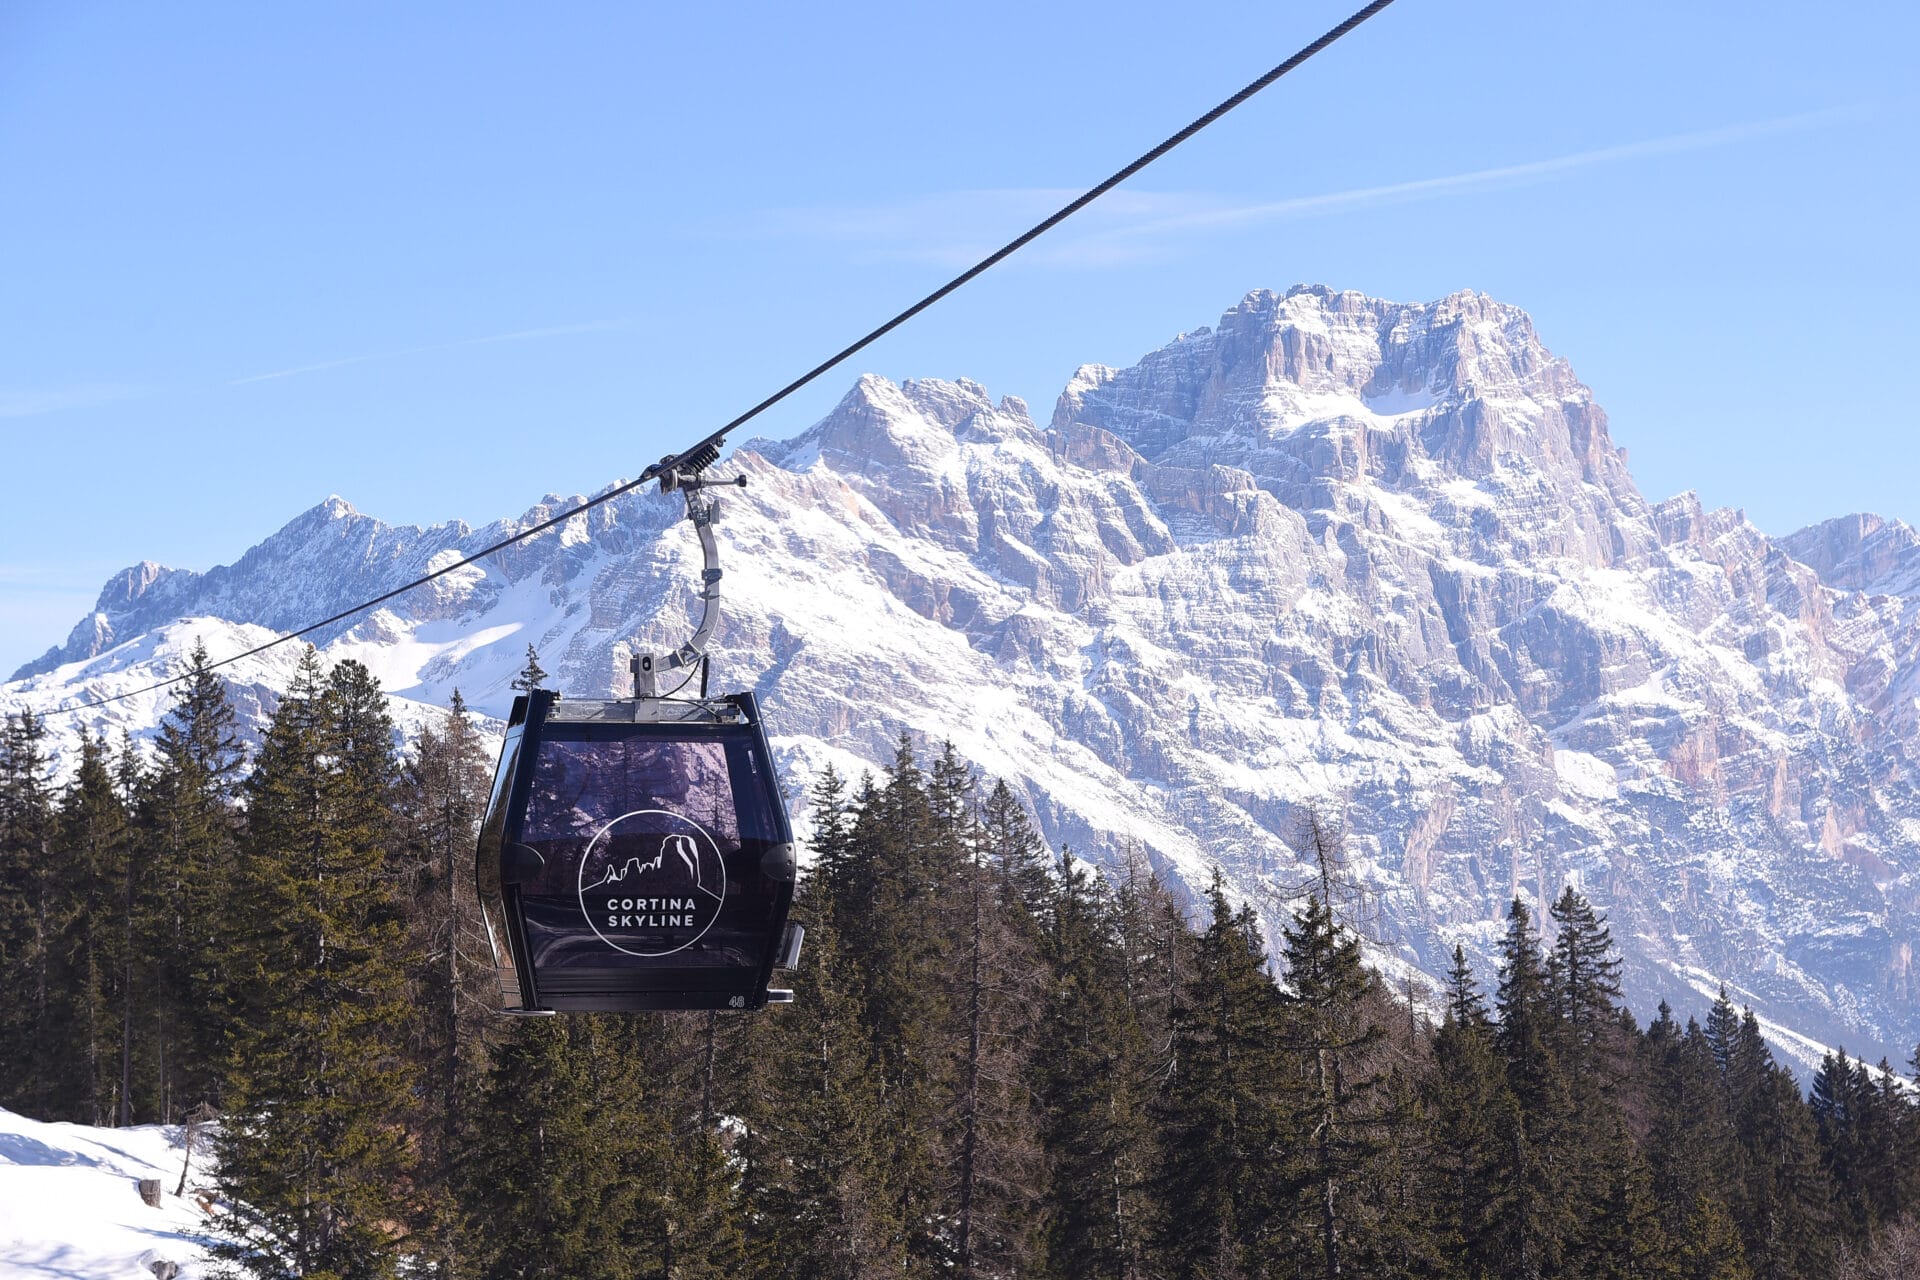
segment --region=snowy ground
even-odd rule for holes
[[[207,1219],[190,1194],[202,1180],[199,1154],[184,1199],[170,1194],[179,1179],[183,1154],[178,1126],[150,1126],[116,1129],[38,1122],[0,1108],[0,1280],[154,1280],[156,1260],[178,1263],[180,1280],[199,1280],[210,1273],[204,1235]],[[142,1178],[159,1178],[163,1194],[160,1208],[147,1207],[137,1191]]]

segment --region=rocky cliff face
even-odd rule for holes
[[[743,445],[732,461],[750,487],[723,501],[727,611],[715,679],[762,695],[794,796],[825,763],[855,773],[887,759],[901,730],[943,738],[1026,793],[1051,840],[1098,859],[1133,841],[1190,886],[1218,866],[1273,918],[1302,873],[1286,843],[1306,805],[1343,812],[1380,964],[1403,974],[1438,973],[1455,941],[1484,958],[1515,893],[1541,904],[1572,881],[1611,914],[1636,1008],[1695,1007],[1722,980],[1795,1043],[1796,1034],[1903,1057],[1920,1032],[1913,960],[1920,861],[1920,536],[1899,523],[1855,515],[1777,541],[1686,494],[1654,505],[1640,495],[1589,391],[1538,340],[1524,312],[1471,293],[1413,306],[1307,287],[1251,294],[1214,328],[1185,335],[1128,370],[1083,367],[1043,428],[1017,399],[994,401],[976,383],[861,381],[826,419],[794,440]],[[665,648],[685,634],[697,552],[672,500],[629,495],[327,638],[328,651],[367,659],[391,690],[419,703],[443,702],[454,686],[495,714],[529,641],[570,692],[621,693],[632,642]],[[334,500],[309,512],[231,566],[201,576],[142,565],[116,578],[67,642],[0,691],[0,707],[43,707],[150,678],[195,634],[296,626],[406,580],[513,527],[392,529]],[[274,659],[237,672],[262,705],[280,674]],[[110,713],[138,729],[163,709],[151,698]]]

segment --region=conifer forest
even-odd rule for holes
[[[1829,1055],[1807,1086],[1769,1051],[1754,1016],[1723,996],[1703,1017],[1623,1007],[1608,921],[1570,887],[1539,918],[1514,900],[1495,972],[1475,973],[1460,954],[1441,993],[1393,991],[1363,965],[1364,899],[1346,878],[1337,812],[1307,822],[1296,843],[1307,877],[1284,902],[1237,906],[1221,884],[1188,901],[1137,855],[1105,870],[1047,850],[1017,798],[946,748],[907,741],[877,777],[823,776],[809,796],[810,858],[794,911],[808,931],[793,1004],[749,1014],[499,1016],[472,886],[473,843],[494,764],[462,705],[403,745],[367,669],[308,656],[256,748],[244,749],[222,685],[199,653],[152,750],[89,740],[69,781],[53,785],[44,725],[25,714],[6,722],[0,769],[0,1105],[36,1117],[114,1126],[213,1119],[225,1263],[237,1277],[859,1280],[936,1276],[1132,1280],[1235,1277],[1766,1280],[1920,1276],[1920,1109],[1905,1065]]]

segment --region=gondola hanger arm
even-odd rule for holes
[[[685,495],[686,517],[694,526],[702,549],[701,615],[693,635],[679,647],[663,655],[649,651],[636,654],[630,661],[635,700],[663,697],[658,684],[662,668],[690,671],[702,661],[720,618],[722,573],[714,524],[720,509],[719,497],[706,491],[721,487],[745,487],[748,479],[743,475],[724,480],[706,479],[702,473],[718,456],[718,443],[708,441],[681,455],[662,460],[657,469],[662,492],[679,491]]]

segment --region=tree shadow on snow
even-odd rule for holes
[[[100,1167],[101,1161],[71,1150],[57,1148],[21,1134],[0,1133],[0,1161],[25,1166],[59,1166]]]

